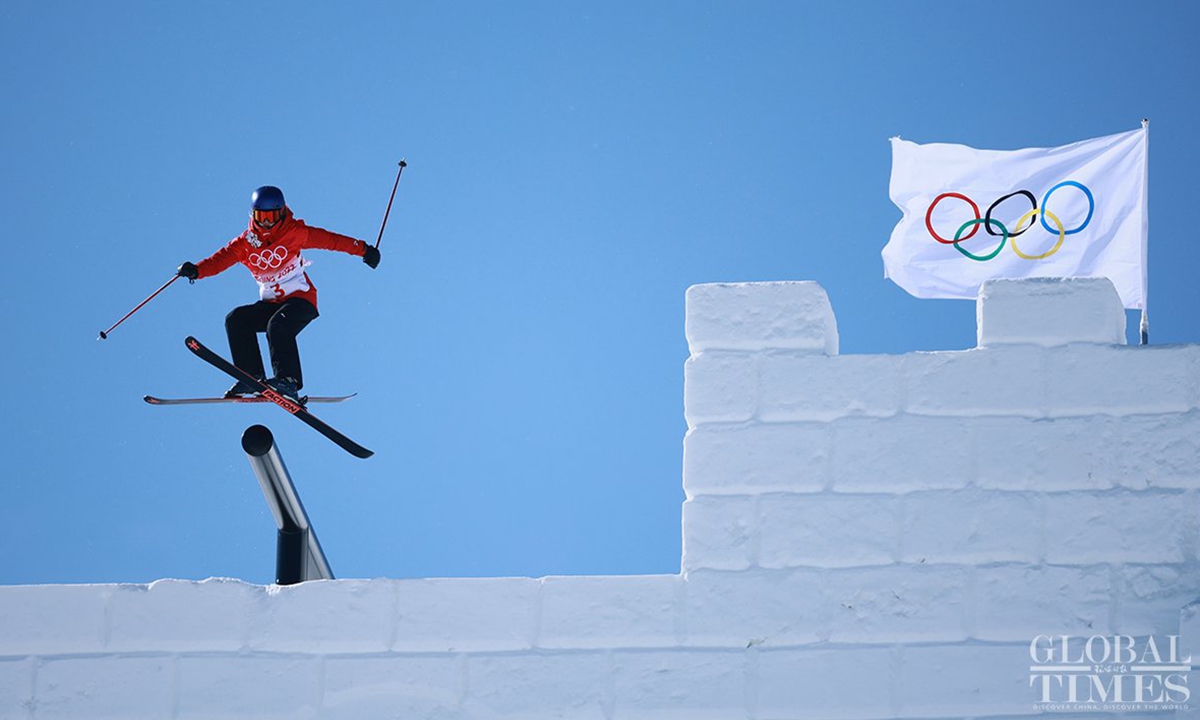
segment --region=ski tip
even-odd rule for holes
[[[160,404],[159,399],[153,396],[148,395],[144,395],[143,399],[146,403],[154,405]]]

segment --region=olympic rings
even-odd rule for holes
[[[251,253],[248,259],[253,266],[263,270],[274,269],[280,267],[288,255],[288,251],[285,245],[274,249],[265,249],[260,253]]]
[[[1052,255],[1058,251],[1063,243],[1066,235],[1061,222],[1058,217],[1048,211],[1035,209],[1028,212],[1018,220],[1018,226],[1028,218],[1031,218],[1036,215],[1048,216],[1059,227],[1059,236],[1055,245],[1048,251],[1039,255],[1028,255],[1022,252],[1017,246],[1014,239],[1012,243],[1012,248],[1017,255],[1023,259],[1032,260],[1043,259]]]
[[[1059,183],[1050,189],[1043,198],[1042,205],[1043,209],[1047,207],[1050,195],[1056,190],[1065,186],[1072,186],[1081,190],[1087,197],[1089,204],[1089,209],[1086,218],[1080,226],[1071,230],[1063,230],[1060,224],[1060,231],[1067,235],[1077,233],[1084,229],[1091,221],[1095,208],[1095,203],[1094,198],[1090,190],[1085,186],[1075,181],[1068,180]],[[1054,233],[1045,222],[1044,215],[1041,220],[1042,226],[1049,232]]]
[[[939,243],[952,245],[967,258],[981,262],[995,258],[1011,237],[1013,251],[1024,260],[1040,260],[1049,257],[1060,250],[1067,235],[1079,233],[1089,225],[1095,213],[1095,199],[1088,186],[1073,180],[1065,180],[1051,187],[1042,197],[1041,208],[1032,192],[1025,190],[1018,190],[1005,195],[996,200],[981,214],[978,205],[966,195],[956,192],[945,192],[935,197],[928,207],[925,217],[925,226],[931,237]],[[1058,216],[1046,209],[1052,194],[1061,188],[1070,186],[1076,188],[1083,193],[1088,202],[1088,211],[1082,222],[1076,228],[1066,229]],[[959,227],[953,239],[944,238],[937,233],[933,226],[932,216],[939,203],[948,198],[961,200],[970,206],[973,216]],[[1022,252],[1017,246],[1015,239],[1038,223],[1051,235],[1058,235],[1057,241],[1051,249],[1043,253],[1035,255]],[[1020,217],[1012,231],[1008,230],[1004,224],[993,218],[993,214],[1002,203],[1018,195],[1027,198],[1032,208]],[[1000,244],[987,255],[975,255],[962,248],[961,243],[973,237],[979,228],[982,224],[987,234],[1001,237]],[[1000,234],[992,230],[993,224],[1001,229]],[[1051,228],[1047,218],[1057,226],[1057,230]]]
[[[1031,203],[1033,209],[1037,208],[1036,198],[1028,190],[1020,190],[1004,196],[995,201],[988,209],[985,215],[985,219],[990,220],[993,211],[1004,201],[1017,195],[1021,195],[1027,198]],[[1017,237],[1030,228],[1020,229],[1020,221],[1017,222],[1017,230],[1010,233],[1010,237]],[[987,233],[994,236],[996,234],[990,230],[990,224],[985,224],[984,228]],[[1030,227],[1033,227],[1031,222]]]
[[[948,197],[961,199],[969,204],[973,210],[975,220],[979,220],[981,216],[977,205],[971,199],[964,195],[952,192],[948,192],[940,195],[932,202],[927,211],[925,219],[925,223],[928,230],[932,237],[939,242],[945,244],[955,244],[963,240],[970,239],[978,229],[977,227],[973,228],[970,234],[963,238],[952,240],[947,240],[938,235],[933,229],[931,219],[933,211],[937,204],[943,199]]]
[[[992,219],[977,219],[962,224],[956,233],[953,245],[958,251],[968,258],[973,260],[982,262],[990,260],[997,256],[1008,240],[1010,236],[1009,231],[1000,221]],[[975,255],[962,248],[960,241],[967,239],[964,237],[960,237],[962,233],[967,227],[979,225],[984,224],[989,225],[993,224],[998,225],[1003,234],[1001,241],[997,247],[990,253],[986,255]],[[977,228],[972,229],[973,234]]]

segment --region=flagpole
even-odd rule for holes
[[[1149,118],[1143,118],[1142,125],[1144,132],[1145,152],[1142,205],[1143,209],[1142,228],[1142,264],[1143,286],[1143,303],[1140,326],[1140,345],[1148,345],[1148,331],[1149,327],[1148,314],[1148,219],[1149,212],[1148,199],[1148,186],[1149,178],[1148,174],[1149,154]]]

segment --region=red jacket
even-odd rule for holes
[[[335,250],[358,256],[365,254],[366,242],[315,227],[307,226],[303,220],[295,218],[289,209],[284,220],[267,231],[249,222],[247,230],[210,256],[197,264],[199,279],[219,274],[239,262],[248,268],[258,283],[260,299],[270,302],[280,302],[292,297],[303,297],[316,307],[317,303],[316,290],[304,270],[309,263],[300,256],[303,249]]]

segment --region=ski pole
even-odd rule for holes
[[[379,247],[386,224],[395,195],[398,184],[403,171],[407,164],[403,158],[399,163],[399,169],[384,217],[381,226],[375,247]]]
[[[148,297],[131,310],[131,311],[106,330],[100,332],[97,340],[102,340],[107,339],[109,333],[110,333],[127,319],[139,310],[174,282],[179,279],[180,275],[174,275],[171,279],[164,284]]]

